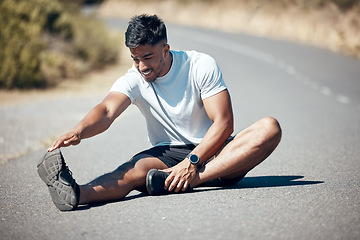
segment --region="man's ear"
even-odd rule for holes
[[[168,57],[167,56],[169,53],[170,49],[170,45],[168,44],[167,43],[164,47],[163,51],[164,55],[164,57]]]

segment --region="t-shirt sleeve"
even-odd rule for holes
[[[129,72],[117,79],[112,86],[110,90],[110,92],[120,92],[128,96],[132,103],[134,103],[136,100],[136,95],[137,97],[136,90],[137,89],[138,89],[136,82],[136,77],[134,73],[129,70]]]
[[[226,89],[227,88],[222,76],[222,73],[215,60],[211,57],[209,55],[203,54],[197,61],[196,73],[197,72],[196,76],[200,89],[202,99],[205,99],[214,95]]]

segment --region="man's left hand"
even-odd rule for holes
[[[175,166],[167,169],[162,170],[165,172],[170,173],[170,174],[165,181],[165,187],[168,191],[172,191],[179,192],[180,190],[185,191],[190,185],[191,181],[195,178],[196,174],[197,168],[195,165],[191,164],[189,160],[187,158]]]

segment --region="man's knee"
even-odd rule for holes
[[[263,128],[268,130],[269,131],[273,132],[276,135],[281,135],[282,131],[279,122],[275,118],[271,117],[264,117],[259,121]]]
[[[266,137],[273,141],[275,143],[276,141],[276,145],[280,142],[282,135],[282,131],[281,127],[279,123],[275,118],[271,117],[264,117],[258,122],[261,124],[261,128],[264,129],[266,129]]]

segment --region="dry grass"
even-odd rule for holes
[[[0,88],[7,89],[24,89],[54,86],[65,78],[74,77],[79,77],[91,70],[100,68],[108,64],[116,62],[121,38],[118,34],[110,33],[106,25],[95,18],[82,15],[79,6],[68,0],[25,0],[0,0]]]
[[[315,5],[316,1],[308,2],[300,0],[288,1],[275,1],[245,0],[241,1],[233,0],[197,0],[199,1],[161,0],[146,1],[138,0],[108,0],[101,7],[99,13],[103,16],[109,16],[123,18],[129,18],[137,14],[146,13],[152,14],[157,13],[165,22],[174,22],[192,26],[198,26],[217,29],[234,32],[243,32],[263,36],[286,39],[314,45],[326,48],[360,58],[360,2],[346,10],[342,10],[336,5],[330,1],[322,1],[326,3]]]

